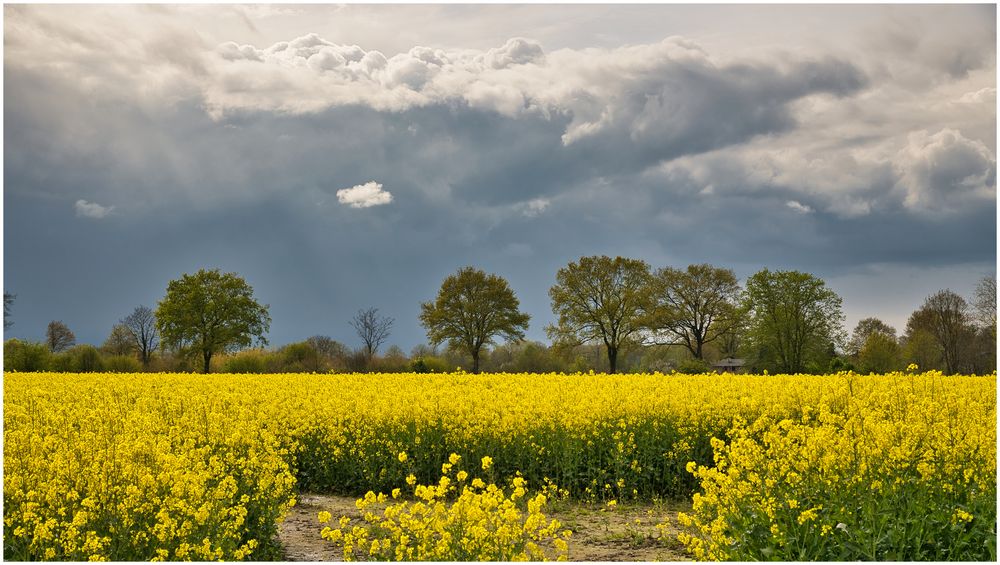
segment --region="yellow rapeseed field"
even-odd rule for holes
[[[692,497],[695,503],[681,539],[696,557],[718,559],[996,559],[996,377],[946,377],[936,374],[790,376],[686,375],[444,375],[388,374],[346,375],[4,374],[4,554],[7,559],[148,560],[276,558],[275,526],[302,491],[374,496],[381,513],[359,530],[317,525],[333,543],[365,541],[365,558],[409,558],[399,543],[417,514],[429,523],[449,524],[457,516],[475,516],[483,528],[467,528],[473,537],[434,542],[434,555],[474,555],[476,559],[565,556],[563,532],[543,519],[537,492],[604,501]],[[444,477],[452,487],[423,499]],[[448,468],[453,457],[474,465]],[[528,537],[514,540],[514,521]],[[483,533],[503,530],[505,543]],[[373,550],[370,543],[379,531],[385,534]],[[464,543],[469,553],[448,550]]]

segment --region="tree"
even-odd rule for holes
[[[10,309],[14,299],[16,298],[16,295],[8,292],[4,292],[3,321],[3,329],[5,330],[10,328],[14,323],[10,320],[11,313]]]
[[[363,310],[359,310],[349,323],[353,326],[364,345],[367,359],[370,363],[381,344],[388,338],[394,319],[389,317],[382,317],[378,315],[378,309],[373,307]]]
[[[900,347],[894,336],[881,331],[875,331],[870,333],[857,354],[858,362],[864,371],[879,373],[884,373],[898,368],[899,362]]]
[[[349,349],[344,345],[334,340],[328,336],[316,335],[305,340],[318,352],[322,359],[326,361],[326,365],[331,366],[335,370],[343,370],[347,365],[347,361],[351,353]]]
[[[49,323],[46,333],[46,344],[52,353],[64,351],[75,344],[75,335],[63,322],[54,320]]]
[[[903,357],[907,365],[911,363],[915,364],[924,371],[942,367],[941,362],[942,357],[934,337],[927,329],[908,324],[903,340]]]
[[[912,313],[907,323],[906,334],[911,336],[920,330],[927,332],[933,339],[943,364],[945,372],[952,374],[959,372],[963,362],[963,350],[970,342],[975,333],[971,323],[968,304],[961,296],[946,288],[928,297],[920,308]]]
[[[993,276],[984,276],[979,282],[975,290],[975,294],[973,304],[976,313],[976,317],[981,326],[989,331],[995,341],[996,337],[997,317],[997,299],[996,278]]]
[[[874,317],[871,317],[860,320],[853,331],[852,335],[847,347],[847,353],[852,356],[857,357],[872,335],[878,333],[882,334],[890,338],[895,342],[897,338],[895,329],[879,319]]]
[[[119,322],[128,331],[135,349],[138,351],[144,367],[148,368],[152,355],[159,343],[159,334],[156,321],[156,316],[152,309],[144,305],[140,305],[135,308],[132,313]]]
[[[463,350],[472,356],[473,372],[478,374],[481,348],[484,344],[493,343],[495,337],[500,336],[508,340],[522,340],[531,316],[519,311],[519,301],[504,278],[466,266],[444,280],[435,301],[421,304],[420,322],[427,330],[429,341],[435,346],[447,341],[450,348]]]
[[[638,341],[639,335],[645,327],[644,320],[651,308],[649,289],[651,278],[649,265],[643,261],[621,257],[594,256],[580,258],[578,262],[571,262],[556,273],[557,282],[549,291],[553,311],[558,317],[558,324],[548,326],[545,331],[557,344],[573,346],[591,342],[602,342],[606,348],[610,374],[616,372],[618,355],[621,349]]]
[[[123,323],[119,323],[114,325],[102,348],[108,355],[128,355],[137,349],[131,333]]]
[[[697,359],[704,359],[704,345],[736,332],[742,318],[740,303],[740,289],[734,271],[705,264],[688,266],[685,271],[668,267],[658,270],[653,277],[650,291],[655,302],[649,320],[650,329],[655,332],[666,332],[672,343],[680,343]]]
[[[193,275],[185,274],[179,279],[169,282],[165,298],[159,302],[155,315],[157,328],[165,346],[190,351],[201,355],[205,374],[210,371],[210,360],[215,353],[237,350],[251,345],[255,337],[260,345],[268,343],[264,335],[268,331],[271,319],[268,313],[268,306],[259,304],[253,297],[253,291],[246,281],[234,273],[221,273],[218,269],[208,270],[202,269]]]
[[[821,359],[829,356],[831,345],[841,340],[843,318],[841,298],[826,286],[824,281],[810,274],[796,271],[771,271],[764,269],[748,279],[746,285],[746,307],[749,313],[749,336],[758,351],[766,351],[778,371],[789,373],[802,372],[810,362],[815,365]]]

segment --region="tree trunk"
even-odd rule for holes
[[[614,374],[616,371],[616,361],[617,357],[618,349],[617,347],[613,347],[609,345],[608,348],[609,372],[610,374]]]
[[[212,351],[203,351],[204,367],[203,373],[208,374],[210,371],[210,363],[212,355]]]
[[[471,353],[473,360],[473,364],[472,371],[475,375],[479,373],[479,358],[480,352],[479,348],[474,348]]]

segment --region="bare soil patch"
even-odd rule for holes
[[[573,502],[560,502],[545,514],[557,519],[574,533],[569,542],[569,560],[574,561],[680,561],[691,560],[675,537],[678,532],[677,512],[690,510],[690,504],[682,502],[664,502],[622,505],[612,508],[603,505]],[[331,543],[319,537],[323,526],[318,521],[318,512],[329,511],[335,519],[344,515],[356,517],[355,498],[332,495],[302,494],[279,529],[279,538],[284,549],[284,559],[290,561],[343,561],[342,553]],[[668,517],[668,526],[661,531],[655,526]]]

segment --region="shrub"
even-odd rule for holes
[[[45,344],[32,342],[26,342],[13,338],[4,342],[4,371],[32,372],[49,370],[52,362],[52,355]]]
[[[268,373],[270,368],[271,355],[261,349],[251,349],[238,352],[221,360],[222,372],[227,373],[255,373],[257,374]]]
[[[279,350],[275,356],[279,366],[274,369],[278,372],[291,372],[295,373],[306,372],[317,372],[322,370],[322,364],[320,355],[314,347],[307,342],[300,342],[286,345]]]
[[[702,359],[691,358],[683,361],[677,365],[676,370],[677,372],[687,374],[701,374],[713,372],[712,367],[707,362]]]
[[[98,349],[91,345],[84,344],[75,346],[67,351],[54,355],[52,365],[53,370],[59,372],[72,372],[81,373],[100,372],[104,370],[103,360]]]
[[[104,359],[104,370],[109,372],[124,373],[137,373],[142,372],[143,368],[141,362],[135,357],[131,355],[114,355]]]

